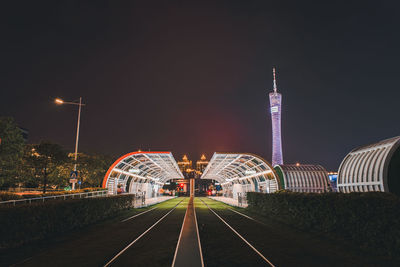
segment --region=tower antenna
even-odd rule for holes
[[[276,77],[276,71],[274,66],[273,69],[273,87],[274,93],[277,93]]]

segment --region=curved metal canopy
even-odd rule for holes
[[[135,182],[136,183],[149,183],[162,185],[169,180],[174,179],[180,179],[184,178],[171,152],[131,152],[121,157],[113,163],[107,172],[102,183],[104,188],[109,188],[109,191],[116,192],[117,186],[126,187],[127,183]],[[128,184],[129,192],[131,187]]]
[[[279,180],[272,166],[261,158],[253,154],[245,153],[222,153],[216,152],[211,159],[200,179],[213,179],[221,183],[222,187],[224,185],[239,183],[251,183],[255,181],[262,183],[268,180],[273,182],[275,187],[273,191],[279,189]]]
[[[364,192],[375,191],[390,192],[400,194],[400,189],[395,181],[399,178],[396,170],[399,165],[395,163],[391,163],[392,159],[396,160],[396,151],[399,151],[400,143],[400,136],[386,139],[373,144],[366,145],[352,150],[343,160],[339,167],[337,182],[337,187],[339,192],[349,193],[352,192]],[[393,186],[389,188],[391,184]]]

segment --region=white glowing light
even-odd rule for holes
[[[137,174],[141,172],[140,171],[139,169],[131,168],[129,169],[129,173],[133,173]]]
[[[245,173],[247,175],[252,175],[258,173],[254,170],[246,170]]]

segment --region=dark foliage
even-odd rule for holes
[[[0,201],[4,201],[13,200],[22,199],[23,197],[19,195],[15,194],[11,192],[6,192],[0,191]]]
[[[250,192],[247,195],[250,210],[260,213],[265,216],[269,216],[301,229],[326,234],[348,240],[350,240],[362,248],[375,251],[379,254],[397,258],[400,254],[400,198],[392,194],[376,192],[364,193],[337,194],[333,193],[323,194],[289,193],[285,192],[273,194],[266,194]]]
[[[133,207],[134,196],[130,195],[125,195],[121,196],[117,196],[98,198],[92,198],[72,200],[64,200],[17,206],[0,206],[0,248],[14,247],[31,241],[43,238],[51,234],[59,233],[91,224],[110,217],[118,213],[123,210]]]
[[[21,167],[21,162],[23,154],[24,142],[20,128],[16,124],[13,118],[9,117],[0,117],[0,188],[7,188],[14,185],[18,183],[19,173]]]
[[[48,182],[48,176],[52,174],[52,173],[56,171],[58,165],[60,165],[68,159],[66,151],[60,145],[47,142],[40,142],[42,143],[33,146],[31,155],[28,161],[30,165],[34,166],[38,173],[38,175],[42,177],[43,181],[43,193],[46,193],[46,190]]]

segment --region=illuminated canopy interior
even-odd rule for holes
[[[110,167],[105,176],[103,182],[103,187],[108,188],[109,194],[116,194],[118,191],[130,193],[145,192],[148,197],[154,197],[160,187],[169,180],[174,179],[182,179],[183,176],[171,152],[132,152],[121,157]]]
[[[236,193],[252,191],[271,193],[280,189],[279,180],[272,166],[263,159],[255,155],[246,153],[221,153],[215,152],[204,172],[200,179],[213,179],[220,183],[227,196],[236,198]]]

